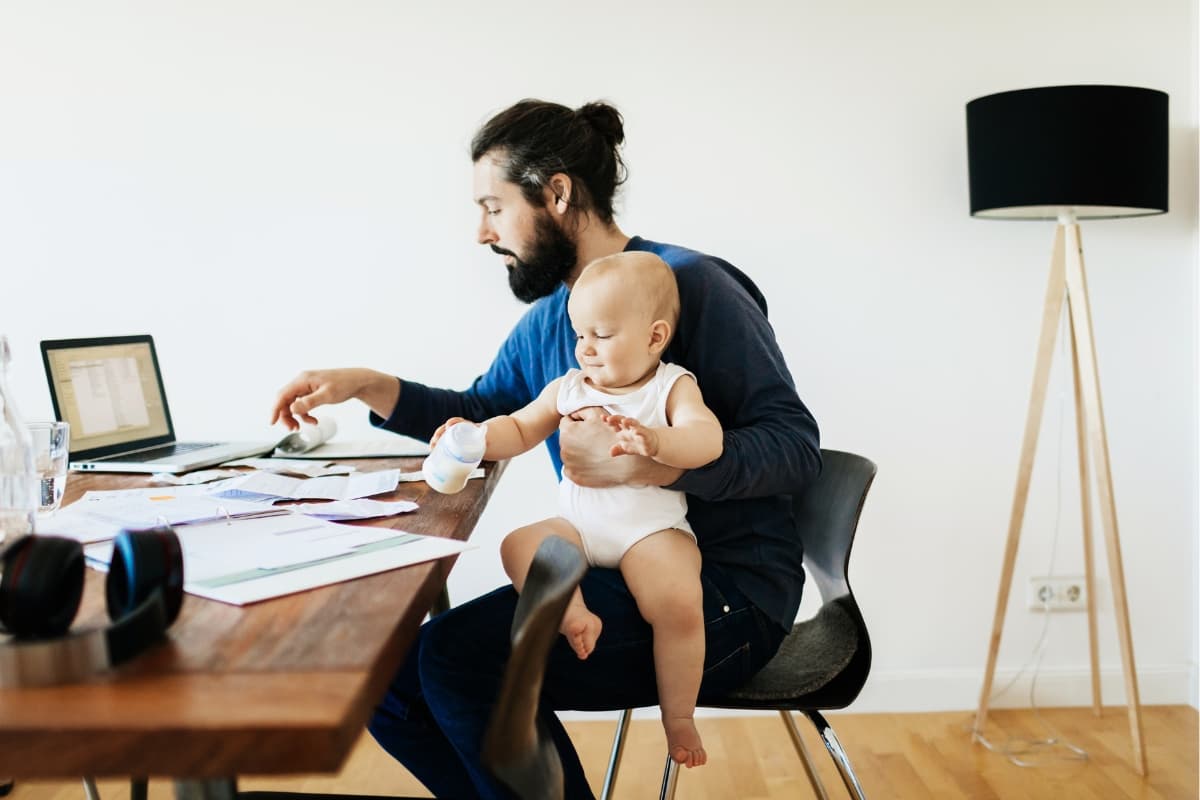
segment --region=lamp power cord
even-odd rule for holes
[[[1002,743],[991,742],[974,724],[974,716],[967,727],[972,737],[991,752],[1004,756],[1009,762],[1019,767],[1043,767],[1066,761],[1086,761],[1090,758],[1086,750],[1065,739],[1041,714],[1036,701],[1036,686],[1048,639],[1051,615],[1048,601],[1042,597],[1043,622],[1038,639],[1031,654],[1007,683],[990,696],[989,705],[1009,690],[1025,673],[1032,663],[1033,671],[1029,685],[1029,704],[1038,722],[1047,732],[1045,739],[1010,736]],[[1059,426],[1056,459],[1056,492],[1054,524],[1047,575],[1054,575],[1055,562],[1060,529],[1062,502],[1063,449],[1066,394],[1061,379],[1058,385],[1059,406],[1058,411]],[[1060,351],[1065,350],[1068,331],[1064,331],[1069,314],[1061,314],[1059,337]],[[1064,352],[1060,364],[1069,363]]]

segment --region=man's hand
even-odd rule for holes
[[[606,415],[603,420],[615,434],[617,440],[610,451],[612,456],[631,455],[638,455],[653,458],[658,454],[659,446],[658,435],[653,429],[642,425],[638,420],[620,415]]]
[[[569,415],[571,419],[578,421],[593,419],[602,421],[607,415],[603,408],[596,406],[587,406],[574,411]]]
[[[317,420],[310,412],[321,405],[340,403],[353,398],[359,399],[380,416],[389,417],[399,398],[400,384],[396,378],[373,370],[362,368],[343,368],[345,369],[314,370],[302,372],[279,391],[272,410],[271,423],[280,422],[290,430],[297,430],[301,421],[316,425]]]
[[[665,466],[643,456],[611,457],[616,441],[614,431],[597,415],[588,415],[588,419],[580,420],[564,417],[559,425],[560,447],[564,476],[581,486],[603,488],[619,485],[651,485],[662,486],[674,482],[684,471]]]

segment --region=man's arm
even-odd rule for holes
[[[724,449],[719,459],[682,475],[671,487],[709,501],[793,494],[820,473],[819,433],[816,422],[796,392],[795,385],[765,311],[765,301],[748,280],[713,265],[709,267],[677,271],[685,312],[679,331],[678,363],[692,371],[724,430]]]

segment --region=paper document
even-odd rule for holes
[[[397,501],[389,502],[366,499],[349,500],[324,503],[305,503],[288,506],[286,508],[306,515],[318,517],[332,521],[338,521],[384,517],[418,510],[418,504],[411,501]]]
[[[257,458],[251,457],[228,462],[222,465],[230,467],[243,466],[265,471],[311,478],[329,475],[346,474],[352,473],[357,471],[356,467],[344,464],[336,464],[331,461],[321,460],[305,460],[290,458]]]
[[[298,514],[288,513],[269,517],[217,522],[181,527],[177,531],[183,549],[185,592],[236,605],[241,605],[462,552],[472,546],[455,540],[424,536],[383,528],[342,525]],[[104,569],[111,559],[112,545],[108,542],[90,545],[84,551],[90,563]]]
[[[109,492],[89,491],[81,499],[38,523],[38,533],[63,536],[87,543],[111,539],[124,529],[141,529],[163,524],[175,525],[260,513],[273,510],[262,504],[181,492],[179,488],[160,488],[144,495],[141,490]]]
[[[430,451],[428,444],[408,437],[397,436],[386,439],[333,442],[324,444],[303,453],[290,456],[296,458],[344,459],[363,458],[410,457],[422,457],[428,455]]]
[[[362,473],[357,472],[346,476],[329,476],[305,479],[285,477],[277,474],[257,471],[210,486],[213,496],[242,500],[273,501],[279,499],[310,499],[349,500],[392,491],[398,486],[399,469]]]
[[[393,436],[377,440],[330,442],[337,432],[336,422],[331,418],[324,418],[316,425],[302,424],[299,430],[283,437],[272,452],[272,456],[306,459],[335,459],[424,456],[430,452],[428,445],[418,440],[402,436]]]
[[[178,486],[183,485],[191,485],[207,483],[226,478],[235,477],[239,475],[238,471],[230,469],[207,469],[179,475],[171,473],[154,473],[151,477],[151,482]]]
[[[425,479],[422,471],[416,471],[414,472],[403,472],[399,473],[398,480],[401,482],[411,482],[422,481]],[[485,470],[481,467],[475,469],[469,474],[468,479],[476,479],[485,477]]]

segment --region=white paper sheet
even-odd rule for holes
[[[180,475],[169,473],[156,473],[151,476],[151,482],[176,486],[201,484],[238,476],[240,472],[230,469],[207,469]]]
[[[426,443],[405,437],[395,437],[390,439],[328,442],[301,454],[293,455],[293,458],[346,459],[361,458],[408,457],[419,457],[427,455],[431,451]]]
[[[398,486],[399,469],[355,473],[345,476],[329,476],[306,479],[291,478],[276,474],[258,471],[212,485],[211,490],[215,496],[246,500],[299,499],[349,500],[392,491]]]
[[[461,541],[424,536],[383,528],[342,525],[297,514],[186,526],[177,530],[184,553],[185,592],[236,605],[242,605],[459,553],[473,547]],[[90,563],[104,569],[111,558],[111,542],[90,545],[84,550]]]
[[[300,513],[333,521],[338,521],[377,518],[415,511],[419,507],[417,503],[409,501],[397,501],[387,502],[361,498],[359,499],[321,503],[304,503],[288,506],[286,508]]]
[[[424,475],[422,471],[416,471],[414,472],[403,472],[399,473],[398,480],[401,482],[415,482],[424,480]],[[485,477],[485,470],[481,467],[472,471],[467,479],[477,479]]]
[[[225,467],[244,466],[269,472],[298,476],[309,478],[330,475],[348,474],[356,472],[356,467],[345,464],[339,464],[325,460],[306,460],[290,458],[244,458],[224,463]]]
[[[125,491],[109,492],[89,491],[79,500],[38,523],[37,532],[42,534],[63,536],[87,543],[114,538],[122,529],[137,529],[153,527],[163,523],[173,525],[238,515],[263,512],[263,504],[196,494],[180,490],[193,487],[167,487],[144,494]]]

